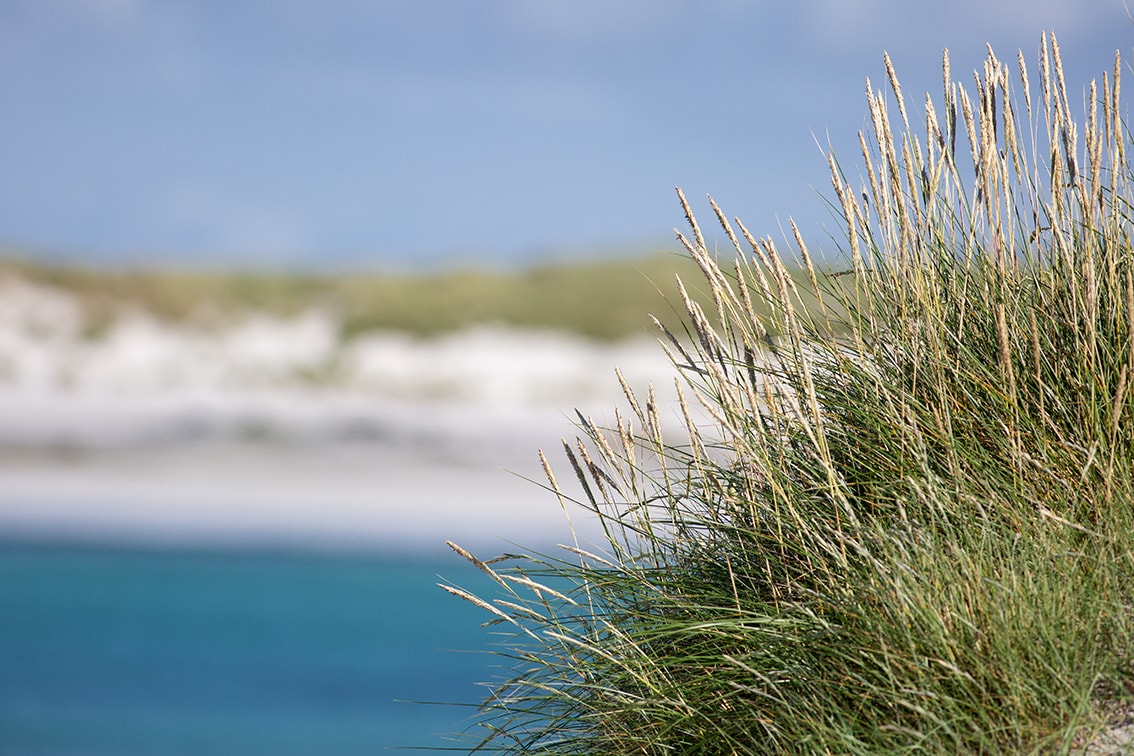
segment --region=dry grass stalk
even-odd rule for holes
[[[833,273],[816,264],[794,220],[790,225],[804,270],[791,271],[772,240],[755,236],[708,201],[738,258],[730,268],[718,265],[683,193],[677,194],[692,231],[677,236],[710,288],[714,319],[678,284],[691,344],[663,330],[676,371],[681,443],[666,440],[653,387],[643,404],[617,372],[637,429],[616,411],[613,430],[580,416],[581,440],[563,446],[587,508],[600,515],[610,554],[564,547],[579,563],[560,573],[577,592],[511,572],[503,581],[536,597],[485,607],[540,629],[520,677],[503,687],[497,712],[527,746],[565,753],[1058,752],[1101,720],[1090,704],[1103,680],[1120,697],[1133,643],[1128,595],[1134,560],[1128,546],[1134,434],[1125,426],[1134,393],[1134,259],[1116,67],[1081,130],[1071,116],[1057,43],[1053,34],[1040,44],[1040,94],[1034,101],[1023,56],[1017,57],[1023,108],[1013,92],[1015,77],[991,50],[971,85],[952,81],[948,53],[942,58],[943,103],[926,100],[924,145],[913,132],[894,64],[883,59],[901,125],[895,133],[883,94],[867,87],[870,133],[860,135],[867,191],[852,187],[832,154],[827,164],[846,230],[848,270]],[[971,161],[957,158],[958,110],[963,126]],[[565,498],[541,455],[554,492]]]

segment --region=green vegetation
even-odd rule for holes
[[[880,91],[869,97],[872,132],[863,139],[864,188],[852,186],[832,157],[836,206],[847,226],[843,275],[793,281],[772,241],[753,238],[712,206],[736,244],[737,264],[722,268],[710,257],[692,211],[686,246],[712,295],[713,322],[692,302],[685,317],[692,347],[673,342],[688,432],[679,442],[663,438],[656,402],[626,387],[627,405],[608,429],[582,420],[578,442],[564,445],[575,483],[561,483],[548,466],[549,489],[598,517],[607,539],[601,548],[572,541],[557,555],[508,555],[485,561],[454,547],[499,585],[495,598],[448,590],[483,607],[501,638],[501,653],[512,677],[495,682],[480,719],[480,750],[548,754],[1072,753],[1134,711],[1134,398],[1134,251],[1131,244],[1131,175],[1118,98],[1120,66],[1089,89],[1086,126],[1074,124],[1054,37],[1042,43],[1038,85],[990,55],[972,93],[945,74],[944,101],[927,105],[924,139],[911,129],[899,84],[886,60],[896,119]]]
[[[423,274],[388,275],[357,273],[330,275],[255,272],[101,271],[10,261],[0,263],[0,275],[14,274],[31,281],[68,291],[80,299],[96,333],[126,308],[140,309],[166,321],[217,323],[234,314],[254,311],[291,316],[311,306],[327,308],[341,319],[344,338],[375,329],[393,329],[425,337],[486,323],[526,328],[559,329],[598,339],[610,340],[649,333],[642,313],[653,313],[670,326],[677,327],[682,307],[674,280],[678,274],[689,275],[696,267],[684,256],[660,253],[639,259],[540,266],[514,272],[466,270]]]

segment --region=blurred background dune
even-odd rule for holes
[[[0,465],[7,482],[0,496],[0,523],[13,532],[170,540],[217,538],[327,546],[338,536],[344,545],[436,551],[446,538],[477,539],[523,524],[546,529],[559,507],[525,506],[518,479],[501,471],[537,476],[536,448],[557,446],[558,434],[569,436],[572,407],[607,416],[619,399],[616,365],[639,391],[666,378],[668,362],[644,326],[642,313],[659,312],[676,330],[674,273],[689,266],[674,256],[635,261],[519,271],[342,276],[282,273],[107,272],[9,263],[0,274],[0,398],[6,420],[0,432]],[[450,532],[437,531],[439,514]],[[98,507],[86,502],[98,490]]]

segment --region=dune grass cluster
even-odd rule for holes
[[[1134,272],[1127,135],[1120,117],[1120,63],[1090,86],[1083,123],[1073,116],[1054,35],[1041,40],[1037,77],[1021,55],[1010,66],[990,54],[970,85],[953,81],[945,55],[943,100],[927,100],[917,129],[887,58],[888,91],[869,89],[870,131],[862,136],[861,179],[852,179],[830,158],[836,212],[846,222],[841,261],[824,276],[797,232],[792,253],[808,274],[796,281],[777,246],[710,206],[736,253],[728,265],[707,250],[698,222],[682,196],[690,230],[678,235],[712,296],[706,308],[686,297],[685,334],[664,333],[683,399],[671,409],[624,384],[626,402],[606,428],[583,418],[578,439],[563,445],[571,473],[557,477],[544,458],[549,487],[570,511],[580,506],[601,520],[605,543],[566,543],[557,554],[507,554],[487,561],[453,547],[496,581],[496,594],[475,596],[450,583],[446,588],[487,611],[506,674],[496,681],[469,737],[484,752],[567,754],[1075,753],[1108,728],[1130,722],[1134,693]],[[672,411],[685,417],[687,432],[678,440],[663,435],[661,415]]]

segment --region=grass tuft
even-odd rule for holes
[[[1134,295],[1130,177],[1119,105],[1120,62],[1090,92],[1083,125],[1072,116],[1055,36],[1044,36],[1035,87],[1020,55],[1015,70],[990,53],[972,88],[953,81],[945,55],[942,98],[927,101],[923,133],[914,130],[893,65],[885,60],[889,94],[869,89],[870,131],[862,135],[862,187],[855,186],[831,155],[832,185],[846,232],[840,268],[819,271],[795,231],[803,275],[793,275],[779,249],[711,206],[738,258],[725,267],[709,252],[691,206],[679,195],[693,238],[677,235],[712,295],[703,304],[686,297],[685,339],[665,333],[680,381],[686,438],[664,438],[652,389],[642,398],[623,381],[629,412],[606,429],[583,417],[577,441],[563,444],[577,483],[564,487],[547,468],[553,492],[598,515],[606,537],[600,549],[576,542],[558,554],[506,556],[491,562],[505,595],[487,603],[494,617],[506,615],[500,649],[512,676],[495,684],[482,712],[476,751],[544,754],[1068,753],[1080,748],[1134,703],[1133,423]]]

